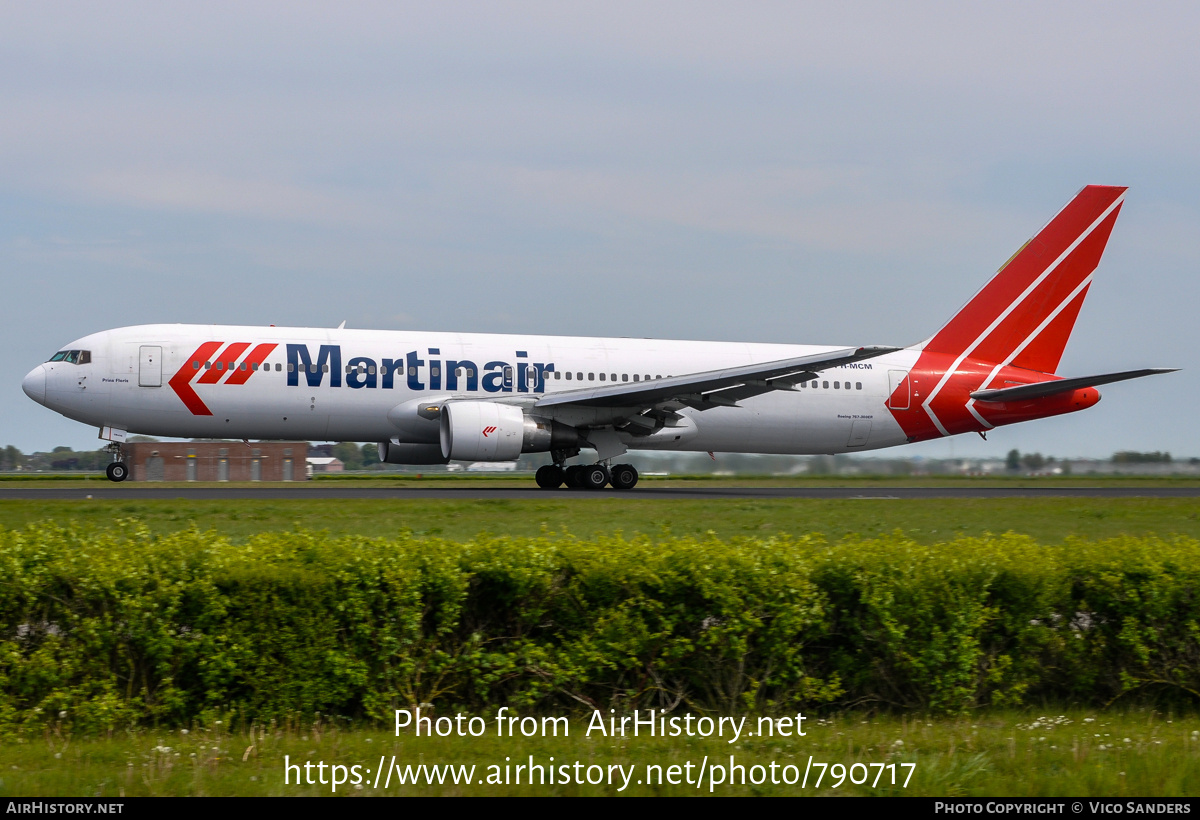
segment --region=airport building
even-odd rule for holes
[[[124,460],[129,468],[131,481],[213,482],[228,481],[304,481],[308,478],[306,467],[307,442],[264,442],[216,441],[160,442],[129,442],[123,446]]]

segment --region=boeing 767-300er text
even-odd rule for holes
[[[535,475],[540,487],[633,488],[638,476],[632,465],[611,463],[631,449],[811,454],[852,453],[964,433],[1081,410],[1099,402],[1098,385],[1169,371],[1156,368],[1066,379],[1054,374],[1124,199],[1125,187],[1086,186],[947,323],[929,339],[910,347],[841,347],[635,339],[206,325],[143,325],[95,333],[71,343],[24,377],[23,390],[34,400],[72,419],[99,427],[115,459],[106,472],[116,482],[127,476],[120,448],[128,433],[195,438],[378,441],[380,460],[401,465],[514,460],[522,453],[548,452],[554,461]],[[583,449],[595,451],[594,464],[564,466]]]

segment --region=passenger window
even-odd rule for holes
[[[253,363],[252,362],[251,367],[252,372],[257,372],[259,368],[259,364],[257,363]],[[243,367],[244,369],[244,364]]]
[[[376,366],[372,365],[368,367],[368,373],[372,375],[376,374]],[[435,367],[434,372],[434,376],[438,375],[438,371]]]
[[[606,380],[605,379],[606,374],[602,373],[600,373],[600,380],[602,381]]]
[[[861,382],[857,382],[856,385],[856,390],[861,390],[863,389],[862,384]]]
[[[294,363],[289,362],[287,366],[287,372],[294,372],[295,368],[295,367]]]
[[[205,362],[204,366],[205,370],[210,370],[212,367],[212,363],[210,362]]]
[[[197,360],[192,361],[193,367],[194,370],[198,370],[200,368],[200,364],[202,364]]]
[[[833,384],[833,388],[836,389],[840,389],[840,384],[838,381],[834,381]]]
[[[467,368],[466,371],[466,376],[468,379],[474,377],[474,372],[473,368]]]
[[[572,380],[572,372],[568,371],[567,373],[566,371],[566,379],[568,380]]]
[[[590,381],[594,381],[595,379],[595,375],[593,372],[589,372],[588,375],[588,380]]]
[[[244,362],[242,362],[239,369],[242,371],[246,371],[247,369],[247,364]]]
[[[417,371],[416,367],[409,367],[408,371],[408,375],[411,376],[415,376],[417,375]]]
[[[638,374],[634,374],[633,376],[633,380],[634,382],[638,382],[639,380],[639,376]]]
[[[827,381],[823,381],[821,386],[825,389],[829,389],[829,382]]]
[[[329,365],[323,365],[322,368],[322,372],[324,373],[328,373],[329,371]]]
[[[576,376],[577,380],[583,380],[583,373],[581,372],[577,372]]]
[[[275,371],[278,372],[280,371],[282,367],[281,363],[275,363]],[[290,363],[288,366],[288,372],[292,372],[293,367]]]
[[[436,378],[440,377],[440,368],[436,367],[431,368],[431,373],[432,377]],[[370,373],[374,373],[374,367],[370,367]]]
[[[351,374],[353,371],[353,367],[350,365],[346,365],[346,367],[345,371],[347,375]]]
[[[557,380],[562,378],[562,374],[556,371],[555,370],[553,378]]]

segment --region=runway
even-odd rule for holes
[[[337,499],[382,500],[454,500],[461,501],[578,499],[582,502],[599,499],[653,500],[784,499],[865,500],[980,499],[1079,497],[1084,498],[1200,498],[1200,486],[1046,487],[858,487],[658,487],[651,485],[629,491],[543,490],[537,488],[441,487],[394,487],[317,486],[298,484],[254,487],[207,486],[163,487],[128,485],[98,485],[94,487],[0,487],[0,500],[174,500],[278,500]]]

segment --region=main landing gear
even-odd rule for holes
[[[632,489],[638,482],[638,473],[631,464],[618,464],[611,468],[599,463],[590,465],[574,465],[567,467],[557,464],[543,466],[536,471],[535,478],[538,486],[544,489],[555,489],[565,484],[567,488],[599,490],[610,484],[614,489],[623,490]]]
[[[110,481],[117,482],[123,482],[128,476],[128,467],[121,459],[122,455],[120,445],[114,442],[108,445],[106,449],[112,456],[114,460],[106,468],[106,476]]]

